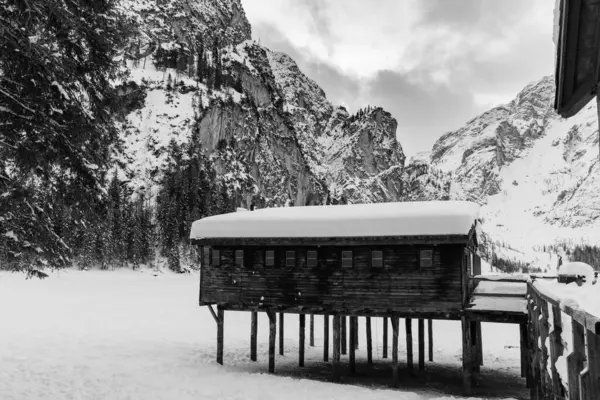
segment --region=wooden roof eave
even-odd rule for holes
[[[265,237],[247,238],[234,238],[230,237],[212,238],[199,238],[191,239],[191,244],[196,245],[227,246],[356,246],[379,245],[428,245],[451,244],[468,244],[472,238],[471,234],[466,235],[429,235],[413,236],[345,237],[298,237],[270,238]]]

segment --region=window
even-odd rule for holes
[[[266,251],[265,258],[265,265],[268,266],[274,266],[275,264],[275,252],[272,250],[268,250],[270,251]]]
[[[294,267],[295,265],[295,251],[286,251],[286,267]]]
[[[419,251],[419,267],[422,268],[427,267],[431,267],[432,265],[433,254],[433,250],[423,250],[423,249]]]
[[[244,262],[244,257],[243,250],[236,250],[235,253],[235,265],[238,266],[242,266]]]
[[[379,250],[375,251],[376,250],[372,251],[372,259],[371,266],[374,268],[382,268],[383,266],[383,251]]]
[[[342,251],[342,267],[352,267],[353,265],[352,251]]]
[[[308,251],[307,254],[307,267],[316,267],[317,265],[317,251]]]
[[[211,264],[210,251],[210,247],[208,246],[203,246],[202,249],[202,256],[203,256],[202,260],[202,264],[205,265],[209,265]]]
[[[214,266],[219,266],[220,264],[220,254],[219,250],[215,249],[211,249],[211,265]]]

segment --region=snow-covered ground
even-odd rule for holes
[[[250,313],[225,312],[225,348],[224,367],[216,363],[216,325],[207,308],[197,306],[198,290],[198,275],[155,274],[150,271],[67,271],[53,273],[45,280],[26,280],[24,275],[0,272],[0,399],[179,399],[342,399],[445,400],[462,398],[460,323],[455,321],[434,321],[434,363],[426,362],[426,371],[409,378],[405,365],[405,338],[401,328],[399,348],[401,386],[397,389],[391,388],[391,359],[382,359],[382,320],[377,318],[373,328],[375,365],[366,365],[364,319],[360,320],[360,347],[357,353],[357,375],[344,375],[342,384],[330,383],[330,365],[322,362],[322,317],[315,316],[315,348],[307,346],[306,367],[297,368],[298,318],[294,315],[285,315],[285,356],[276,356],[276,375],[267,375],[268,325],[265,314],[259,316],[259,334],[258,363],[249,360]],[[476,396],[470,399],[525,399],[529,396],[519,372],[519,334],[517,325],[483,324],[484,366],[475,386]],[[346,366],[349,356],[342,356],[342,361]],[[416,341],[414,346],[416,362],[418,349]],[[413,327],[416,336],[416,322]]]

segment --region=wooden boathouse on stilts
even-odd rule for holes
[[[433,360],[433,319],[458,320],[462,323],[464,393],[470,394],[473,378],[482,363],[481,321],[527,324],[526,286],[502,291],[502,283],[486,282],[480,277],[480,261],[477,251],[477,222],[479,207],[476,203],[457,201],[433,201],[350,205],[277,208],[233,213],[209,217],[194,222],[191,232],[192,242],[200,246],[202,263],[200,282],[200,305],[208,306],[217,324],[217,362],[223,364],[224,314],[226,310],[251,311],[251,360],[256,361],[257,312],[265,312],[269,319],[269,372],[274,372],[277,324],[279,318],[279,353],[283,354],[283,321],[287,314],[298,314],[300,325],[299,365],[304,366],[304,330],[307,314],[312,328],[314,315],[323,315],[325,331],[323,361],[331,361],[333,380],[339,379],[341,354],[349,353],[350,372],[355,371],[355,351],[358,345],[358,318],[365,318],[367,333],[367,360],[372,364],[371,320],[383,317],[383,359],[388,357],[387,339],[391,339],[391,375],[394,387],[398,385],[398,340],[401,317],[405,320],[408,369],[413,370],[412,334],[418,335],[417,370],[425,369],[425,325],[429,335],[428,360]],[[331,359],[329,353],[329,321],[333,326]],[[388,320],[392,330],[388,334]],[[501,291],[494,291],[500,285]]]

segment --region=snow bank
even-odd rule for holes
[[[571,307],[578,307],[597,317],[600,317],[600,284],[586,284],[582,286],[578,286],[575,282],[567,284],[559,283],[555,281],[536,280],[534,283],[538,288],[544,292],[552,293],[556,297],[560,299],[562,305],[567,305]]]
[[[571,275],[584,276],[587,283],[591,283],[594,278],[594,269],[589,265],[585,263],[581,262],[570,262],[560,266],[558,270],[558,275]]]
[[[193,223],[190,237],[194,239],[228,237],[344,237],[434,235],[467,235],[479,214],[479,206],[475,203],[463,201],[432,201],[430,202],[400,202],[390,203],[295,207],[262,209],[251,212],[237,212],[204,218]]]

